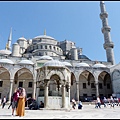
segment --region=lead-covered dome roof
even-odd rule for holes
[[[78,67],[91,67],[86,63],[81,62],[83,63],[79,63],[75,66]]]
[[[92,66],[92,67],[96,68],[101,67],[107,67],[105,65],[100,63],[97,63]]]
[[[0,63],[3,63],[14,64],[14,62],[12,60],[8,59],[0,59]]]
[[[11,54],[11,51],[7,50],[0,50],[0,54],[4,55],[8,55]]]
[[[34,63],[30,60],[22,60],[18,63],[21,64],[29,64],[33,65]]]
[[[24,37],[20,37],[18,40],[28,41],[24,38]]]
[[[61,62],[66,66],[72,66],[71,63],[67,62]]]
[[[49,56],[45,55],[47,56],[43,56],[38,59],[40,60],[53,60],[53,58]]]
[[[47,61],[46,64],[45,62],[43,66],[54,66],[65,67],[65,65],[61,62],[57,60],[49,60],[51,61]]]
[[[92,61],[85,55],[78,55],[78,59],[84,59]]]
[[[46,35],[42,35],[34,37],[34,39],[42,38],[51,39],[55,39],[53,37]]]

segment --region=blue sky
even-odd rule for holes
[[[102,22],[99,16],[100,12],[100,2],[98,1],[63,1],[65,2],[59,1],[49,1],[51,2],[46,1],[38,2],[40,1],[33,2],[35,1],[25,1],[27,2],[19,1],[2,1],[4,2],[0,2],[0,49],[5,49],[6,42],[7,42],[10,31],[11,26],[12,28],[12,44],[16,42],[19,38],[23,36],[27,39],[36,37],[37,36],[42,35],[44,34],[44,30],[46,29],[46,33],[47,35],[52,37],[59,41],[68,40],[75,42],[77,48],[78,47],[83,48],[83,54],[90,58],[92,60],[103,61],[107,61],[106,56],[106,52],[103,47],[104,42],[104,38],[102,33],[101,30],[102,26]],[[108,13],[108,24],[111,28],[111,39],[114,44],[114,52],[115,60],[116,64],[120,62],[120,7],[120,2],[118,1],[105,1],[106,10]]]

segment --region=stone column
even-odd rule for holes
[[[44,97],[44,107],[47,108],[48,106],[48,87],[47,82],[46,80],[45,84]]]
[[[36,101],[38,98],[40,89],[39,84],[37,81],[36,86],[37,86],[36,89]]]
[[[8,97],[9,101],[8,102],[12,101],[11,100],[12,93],[13,85],[13,81],[10,81],[10,88],[9,92],[10,90],[9,95],[9,99]]]
[[[65,102],[66,98],[66,94],[65,85],[66,84],[62,85],[62,107],[65,108],[66,106],[66,100]]]
[[[96,91],[96,97],[99,96],[99,90],[98,81],[95,81]]]
[[[76,96],[78,103],[79,101],[79,82],[77,80],[76,84],[76,88],[77,96]]]
[[[68,87],[68,104],[69,102],[68,107],[72,107],[70,105],[70,84]]]
[[[33,85],[33,91],[32,98],[34,98],[35,100],[36,96],[36,82],[34,80]]]

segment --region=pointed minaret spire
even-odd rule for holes
[[[44,31],[44,35],[46,35],[46,28]]]
[[[11,49],[11,45],[12,35],[12,29],[11,27],[10,33],[7,44],[6,45],[6,50],[10,50]]]
[[[111,62],[114,66],[115,62],[114,57],[113,47],[114,49],[114,44],[111,40],[110,31],[111,29],[108,25],[108,18],[107,20],[108,16],[108,13],[106,11],[104,1],[100,1],[100,8],[101,10],[100,17],[102,21],[102,26],[103,26],[101,30],[102,30],[102,32],[104,35],[104,42],[105,40],[104,46],[103,44],[105,51],[106,49],[107,62]]]
[[[101,13],[107,12],[106,11],[104,1],[100,1]]]

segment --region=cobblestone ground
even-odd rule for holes
[[[3,110],[1,106],[0,107],[0,119],[92,119],[90,118],[95,119],[119,119],[120,117],[120,106],[116,106],[113,108],[109,106],[108,105],[105,109],[103,105],[102,104],[101,109],[99,108],[95,108],[95,105],[88,104],[86,105],[83,104],[83,109],[77,109],[73,110],[75,109],[67,110],[29,110],[26,108],[25,112],[25,116],[23,117],[13,116],[11,115],[12,111],[12,108],[8,109],[8,105],[7,104]]]

